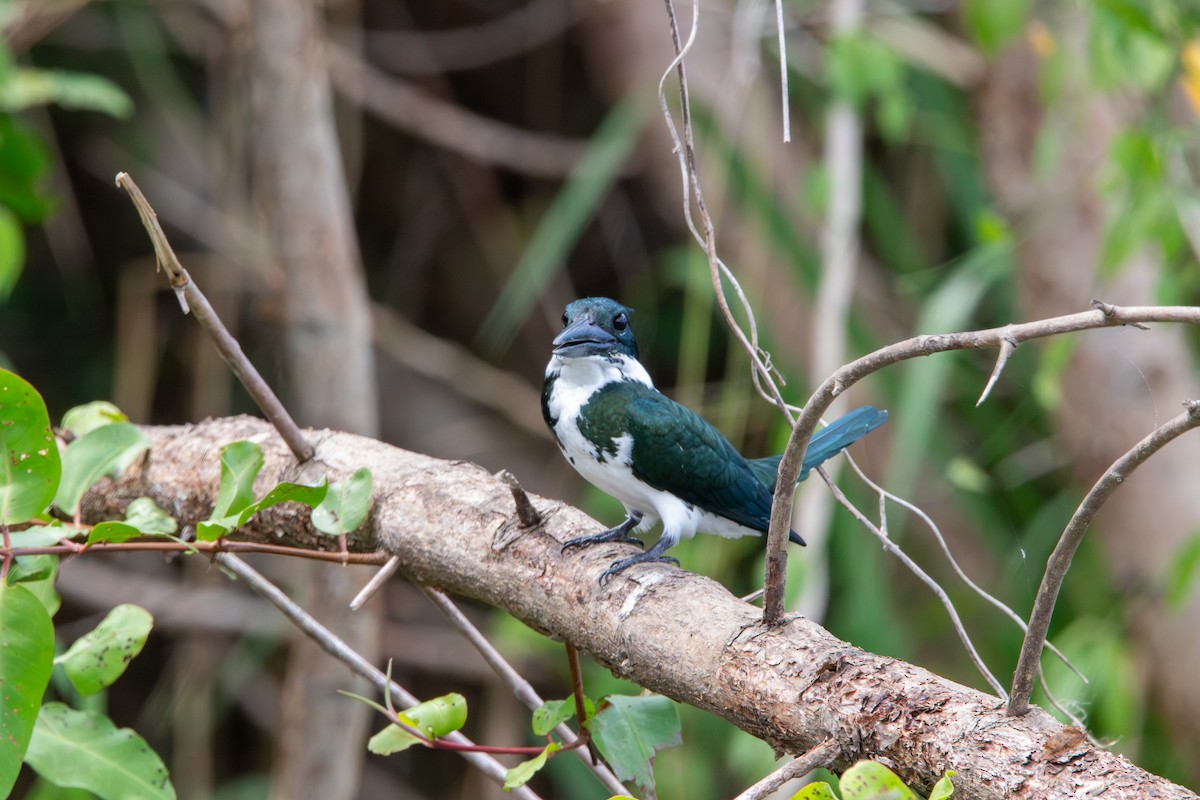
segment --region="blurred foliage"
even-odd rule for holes
[[[511,2],[410,4],[365,1],[358,16],[331,12],[333,32],[425,31],[430,54],[448,60],[442,72],[399,76],[432,95],[525,132],[576,137],[587,167],[556,180],[483,165],[395,128],[342,97],[338,112],[363,259],[372,296],[424,329],[520,376],[534,395],[562,304],[576,295],[607,294],[630,304],[646,364],[663,388],[706,415],[751,456],[780,449],[787,430],[776,411],[755,397],[744,358],[714,304],[705,259],[683,227],[675,162],[650,102],[658,74],[616,90],[610,75],[627,57],[568,5],[558,34],[483,67],[455,68],[441,33],[469,30],[485,45],[479,26],[505,14],[542,14],[552,6]],[[245,31],[204,4],[93,3],[0,56],[0,363],[9,360],[44,393],[53,413],[98,397],[115,397],[137,422],[174,422],[247,409],[244,397],[210,373],[189,325],[154,278],[141,225],[109,185],[118,168],[138,175],[198,281],[215,286],[246,350],[272,380],[278,380],[278,319],[270,288],[281,278],[254,250],[255,201],[247,186],[256,137],[247,116]],[[1023,221],[1007,219],[990,194],[980,141],[988,133],[967,78],[933,70],[869,24],[858,34],[830,40],[807,2],[788,2],[792,118],[806,124],[793,151],[765,150],[751,89],[730,79],[724,94],[692,96],[699,162],[722,253],[742,280],[790,402],[806,399],[807,316],[819,274],[819,223],[836,188],[814,153],[829,102],[847,99],[865,114],[861,294],[847,321],[852,355],[916,333],[997,326],[1025,317],[1016,296],[1014,256],[1024,239]],[[1200,302],[1197,116],[1200,111],[1200,8],[1167,0],[1098,0],[1089,4],[965,1],[903,15],[992,60],[1017,47],[1036,62],[1042,117],[1032,170],[1047,175],[1073,145],[1064,132],[1078,85],[1119,97],[1139,109],[1105,153],[1095,196],[1106,223],[1097,274],[1119,274],[1136,254],[1154,253],[1161,302]],[[1025,616],[1053,542],[1082,496],[1054,440],[1054,412],[1072,339],[1023,345],[984,405],[974,406],[992,366],[992,353],[959,353],[915,361],[871,378],[854,395],[890,408],[886,444],[866,441],[857,453],[871,476],[935,514],[973,578]],[[1093,679],[1085,688],[1048,658],[1052,689],[1141,765],[1173,779],[1200,786],[1200,771],[1157,713],[1131,633],[1129,587],[1114,585],[1101,548],[1087,539],[1056,612],[1051,635]],[[958,681],[982,687],[935,599],[839,510],[831,523],[827,562],[795,549],[798,570],[829,573],[827,625],[835,634],[872,651],[906,657]],[[410,449],[513,469],[533,491],[574,500],[606,524],[620,517],[619,504],[573,479],[550,444],[463,400],[445,381],[380,358],[386,437]],[[713,800],[733,795],[772,768],[770,747],[696,709],[680,708],[684,746],[660,753],[655,771],[662,800]],[[240,694],[278,676],[277,641],[264,637],[219,700],[212,731],[233,736],[215,771],[215,796],[259,796],[266,767],[269,734],[243,721],[258,709]],[[919,521],[890,506],[888,530],[947,586],[985,659],[1004,681],[1019,648],[1020,631],[959,585]],[[683,565],[744,594],[761,585],[761,541],[699,538],[676,548]],[[490,632],[550,698],[570,692],[560,646],[496,613]],[[422,697],[463,690],[481,731],[493,685],[412,663],[405,678]],[[572,758],[553,758],[531,784],[547,797],[602,798],[606,795]],[[1160,586],[1135,587],[1182,602],[1196,591],[1200,548],[1192,542]],[[458,768],[421,752],[398,758],[403,784],[434,798],[445,788],[421,771]],[[638,689],[589,664],[584,687],[592,697]],[[773,95],[773,35],[764,37],[753,85]],[[408,636],[431,622],[408,607],[389,623]],[[383,63],[389,44],[366,37],[367,60]],[[655,70],[671,60],[665,33],[655,40]],[[157,752],[171,753],[171,729],[151,732]],[[851,498],[872,508],[873,497],[847,477]],[[133,717],[145,698],[113,697]],[[152,640],[138,661],[169,658]],[[514,737],[529,735],[526,717],[512,713]],[[162,668],[158,692],[171,696],[173,672]],[[66,612],[82,617],[94,611],[78,598]],[[732,17],[713,13],[702,24],[722,26]]]

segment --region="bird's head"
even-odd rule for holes
[[[638,360],[638,348],[631,328],[630,317],[632,310],[608,298],[593,297],[576,300],[567,305],[563,318],[564,329],[553,341],[554,355],[564,358],[579,358],[594,357],[609,358],[623,355]]]

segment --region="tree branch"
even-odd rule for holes
[[[843,366],[827,378],[809,399],[794,426],[779,467],[777,486],[794,486],[809,442],[819,420],[836,397],[863,378],[887,366],[914,358],[955,350],[1015,347],[1024,341],[1090,329],[1128,325],[1139,326],[1147,322],[1176,322],[1200,324],[1200,306],[1139,306],[1121,307],[1093,301],[1094,310],[1036,321],[977,331],[917,336],[885,347]],[[793,497],[789,492],[778,492],[773,504],[768,535],[763,618],[767,624],[776,624],[783,620],[787,553],[786,545],[790,528]]]
[[[349,541],[352,550],[383,550],[399,557],[400,571],[412,580],[494,604],[548,635],[571,643],[613,671],[649,689],[716,714],[787,753],[803,753],[830,738],[839,745],[833,768],[844,768],[860,758],[884,758],[911,785],[930,787],[947,768],[957,770],[961,794],[982,800],[1077,797],[1103,789],[1107,798],[1197,798],[1192,792],[1141,770],[1121,757],[1083,743],[1062,749],[1064,727],[1040,709],[1019,717],[1006,717],[994,697],[940,678],[919,667],[868,653],[838,640],[810,620],[794,617],[775,627],[763,626],[758,612],[709,579],[661,564],[634,568],[601,588],[596,578],[625,546],[612,544],[561,555],[561,541],[601,527],[577,509],[534,497],[543,519],[541,527],[522,529],[507,485],[479,466],[409,453],[363,437],[325,431],[308,433],[317,453],[311,462],[298,466],[264,421],[240,416],[188,426],[144,428],[154,442],[150,457],[115,483],[90,491],[82,511],[89,521],[116,516],[132,498],[148,494],[185,524],[205,517],[216,493],[219,445],[246,437],[263,444],[262,485],[321,472],[335,479],[365,465],[375,475],[376,501],[367,525]],[[266,512],[243,530],[247,538],[303,546],[317,540],[304,513],[285,505]]]
[[[1157,428],[1117,460],[1094,485],[1074,513],[1049,559],[1036,597],[1014,676],[1007,711],[1011,715],[1025,714],[1028,709],[1034,681],[1056,600],[1075,553],[1085,533],[1106,501],[1134,470],[1165,445],[1184,433],[1200,426],[1200,401],[1184,401],[1185,411],[1165,424]]]

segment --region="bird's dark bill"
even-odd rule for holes
[[[553,340],[554,354],[563,357],[574,358],[606,354],[610,352],[617,340],[612,334],[584,318],[568,326]]]

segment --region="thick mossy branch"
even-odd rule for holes
[[[241,416],[188,426],[144,428],[154,441],[150,456],[118,482],[99,487],[84,498],[84,513],[89,522],[116,515],[130,500],[147,493],[185,525],[205,518],[217,490],[219,446],[239,438],[260,442],[267,462],[259,478],[264,488],[279,481],[335,480],[365,466],[375,475],[375,505],[365,529],[350,539],[351,550],[384,549],[400,558],[400,571],[413,580],[497,605],[545,634],[575,645],[618,674],[652,690],[716,714],[785,752],[801,753],[830,738],[839,746],[838,770],[863,757],[886,760],[908,783],[929,788],[948,768],[958,771],[954,782],[965,798],[1074,798],[1102,791],[1107,798],[1195,798],[1196,794],[1143,771],[1119,756],[1094,748],[1039,709],[1019,718],[1006,718],[996,699],[901,661],[874,655],[839,640],[811,621],[799,617],[771,630],[762,625],[760,612],[709,579],[664,564],[634,568],[602,587],[596,577],[629,546],[606,545],[560,554],[561,542],[603,527],[573,507],[531,495],[543,523],[536,528],[521,527],[509,485],[479,466],[416,455],[363,437],[320,431],[309,434],[317,455],[300,467],[265,421]],[[245,530],[247,537],[307,546],[326,546],[327,539],[309,529],[306,510],[279,507]]]

